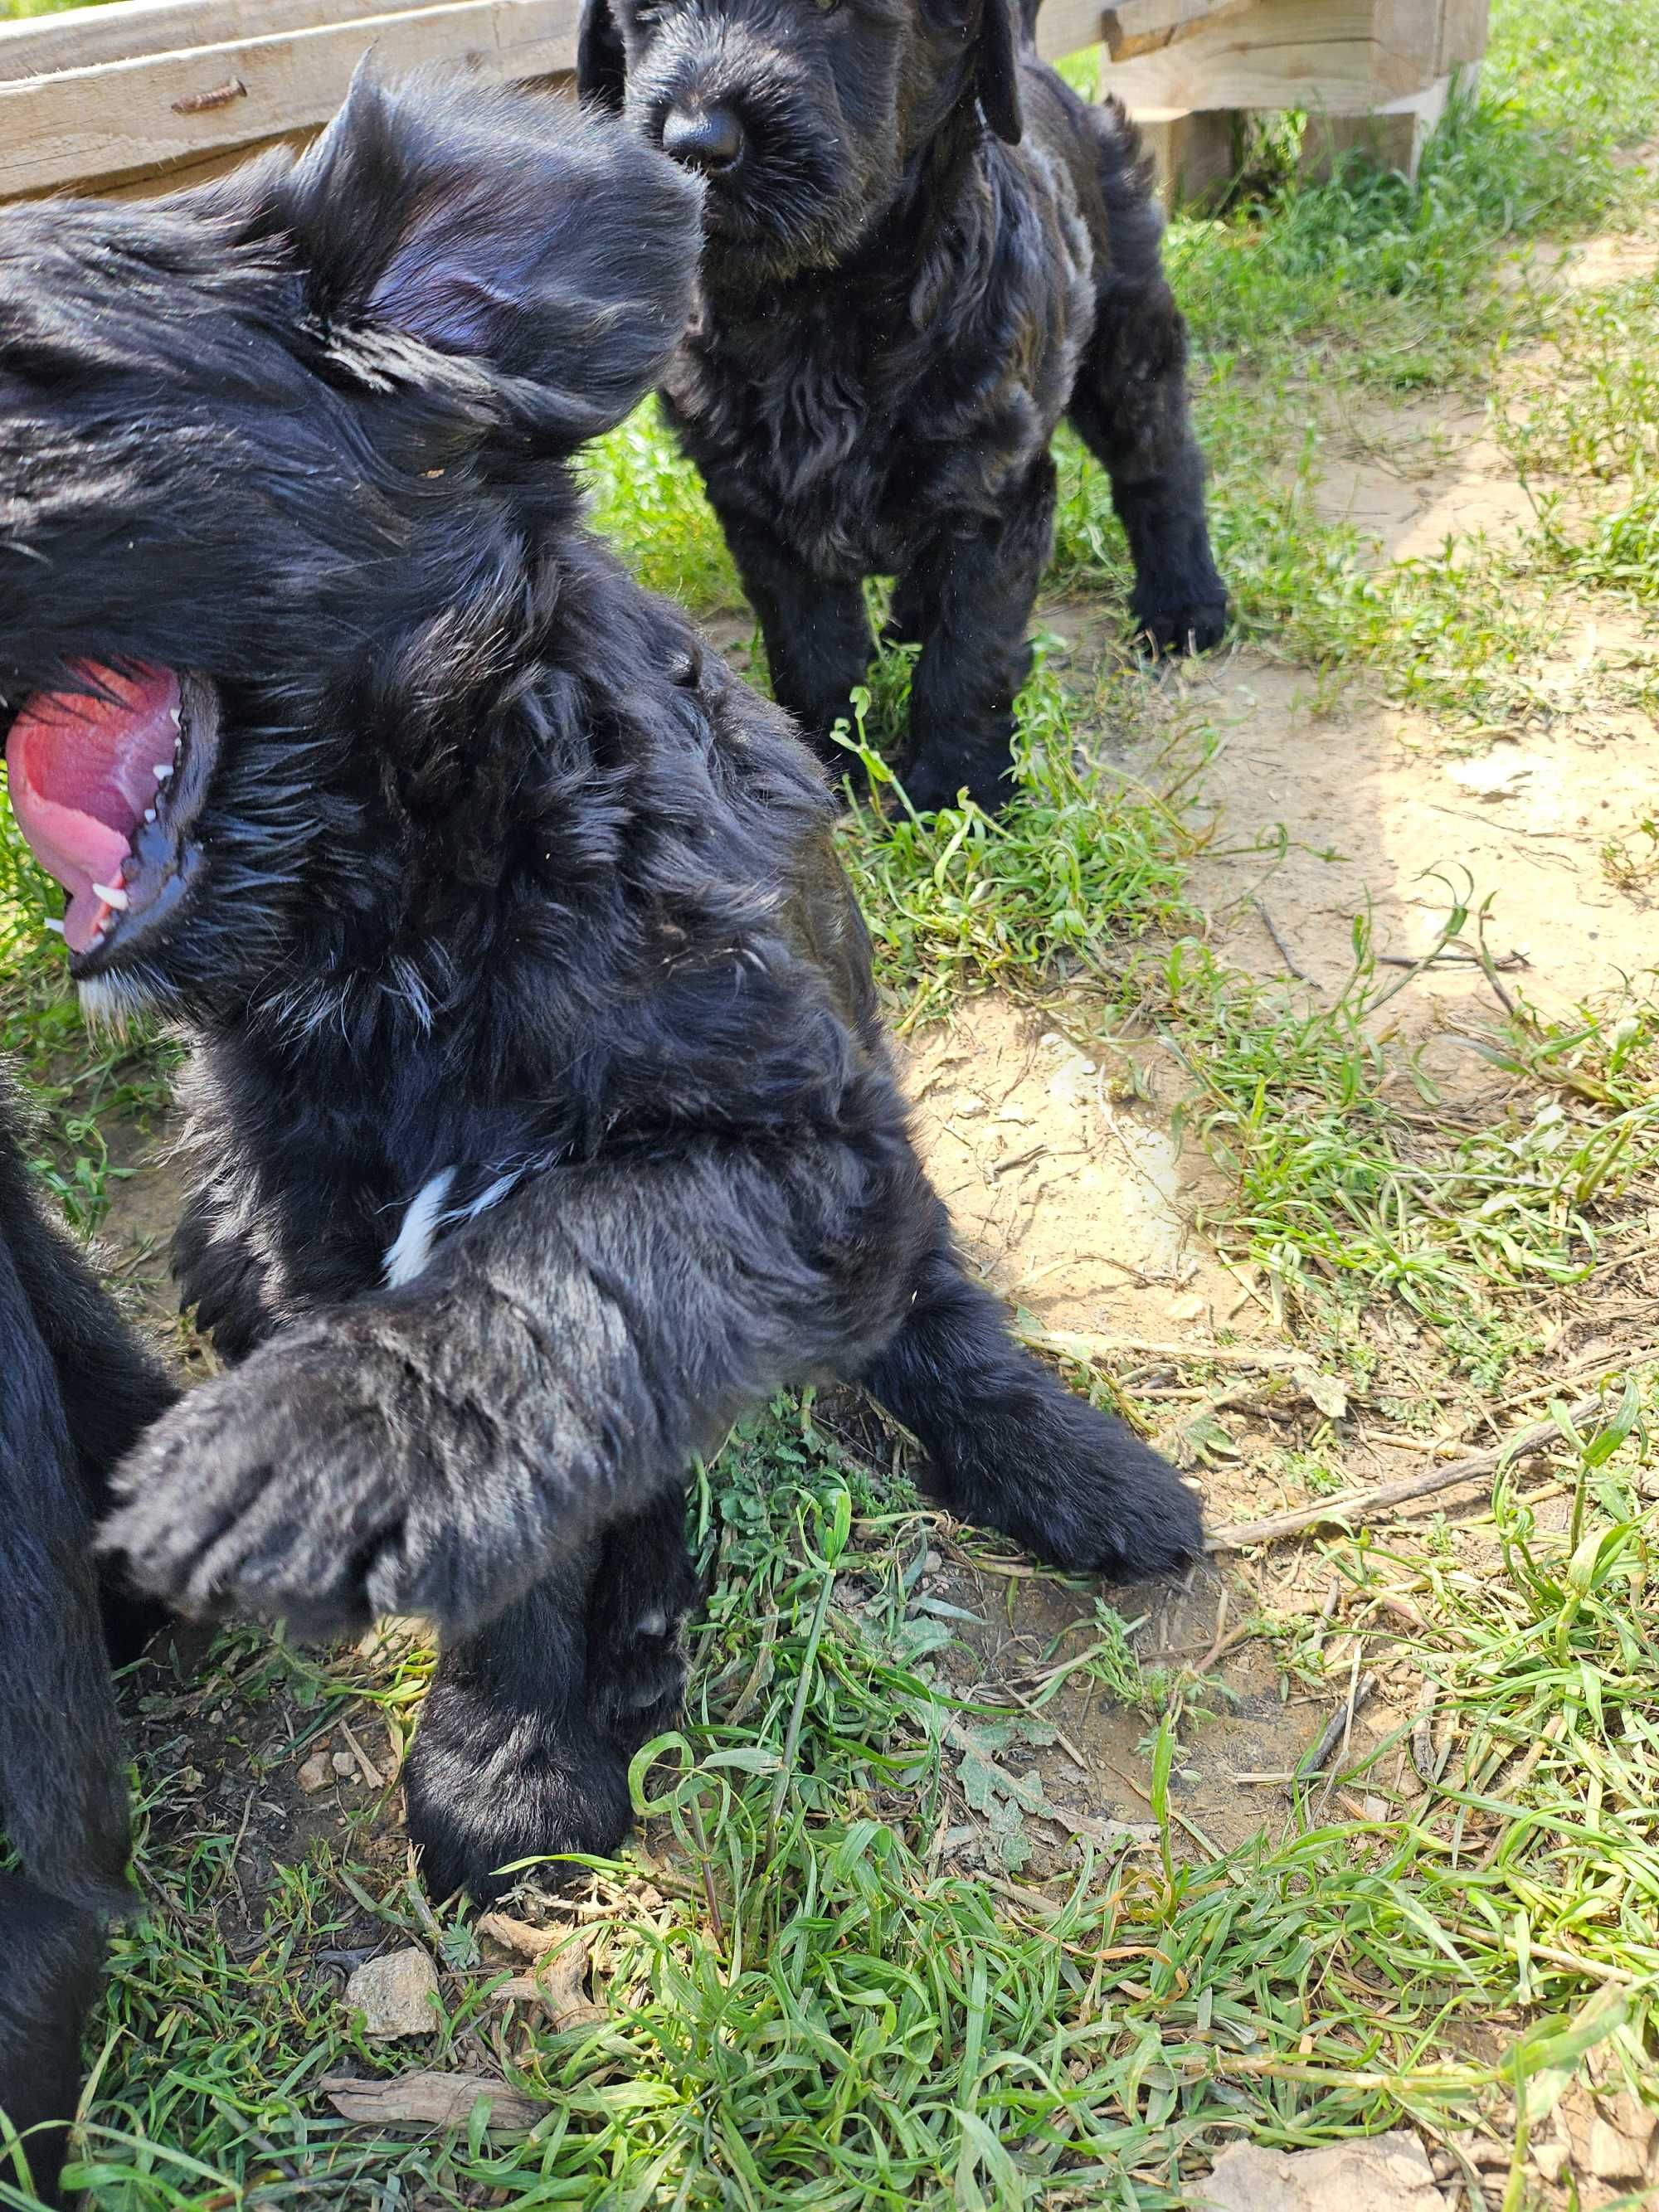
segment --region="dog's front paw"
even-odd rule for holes
[[[357,1629],[384,1613],[425,1613],[452,1628],[468,1628],[516,1596],[534,1571],[534,1500],[483,1475],[459,1498],[430,1421],[402,1403],[362,1347],[308,1334],[269,1345],[240,1367],[195,1389],[146,1434],[118,1469],[113,1486],[120,1503],[102,1532],[104,1547],[120,1555],[131,1582],[188,1613],[212,1614],[234,1607],[288,1619],[307,1634]]]
[[[1012,763],[1006,754],[994,763],[946,746],[922,745],[911,757],[899,776],[905,793],[917,814],[958,806],[963,792],[986,814],[996,814],[1012,798]]]
[[[120,1502],[102,1532],[104,1547],[122,1555],[127,1576],[137,1587],[192,1614],[213,1614],[236,1604],[322,1629],[365,1625],[377,1607],[368,1592],[405,1534],[404,1501],[392,1494],[360,1407],[341,1399],[334,1378],[312,1364],[262,1357],[196,1389],[146,1434],[119,1466],[112,1486]]]
[[[958,1517],[1001,1529],[1050,1566],[1121,1583],[1157,1578],[1183,1569],[1204,1547],[1199,1499],[1175,1469],[1123,1424],[1046,1382],[1036,1391],[1022,1393],[1001,1408],[981,1407],[976,1425],[947,1432],[933,1464],[939,1495]]]
[[[615,1740],[569,1711],[503,1711],[462,1686],[439,1679],[428,1694],[404,1776],[408,1827],[428,1893],[440,1899],[463,1890],[480,1903],[490,1902],[524,1875],[501,1871],[527,1859],[557,1858],[568,1854],[613,1856],[629,1832],[632,1818],[626,1759]],[[558,1881],[559,1868],[524,1869],[540,1881]]]
[[[1070,1571],[1098,1574],[1112,1583],[1158,1579],[1184,1569],[1204,1548],[1201,1507],[1193,1490],[1170,1464],[1120,1422],[1079,1404],[1066,1436],[1054,1440],[1050,1477],[1033,1496],[1029,1540],[1036,1553]]]
[[[1158,657],[1207,653],[1219,644],[1225,634],[1231,612],[1225,597],[1164,607],[1136,605],[1137,638]]]

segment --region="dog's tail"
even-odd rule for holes
[[[0,1811],[25,1873],[0,1881],[0,2110],[13,2130],[47,2128],[22,2146],[36,2194],[54,2203],[65,2124],[74,2116],[81,2038],[102,1950],[100,1917],[130,1902],[125,1881],[129,1825],[113,1695],[94,1567],[90,1519],[64,1413],[59,1376],[11,1250],[0,1241]],[[0,2174],[10,2180],[16,2161],[0,2128]]]

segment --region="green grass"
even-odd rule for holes
[[[1471,1119],[1395,1026],[1415,979],[1380,966],[1361,915],[1346,984],[1319,993],[1244,975],[1228,959],[1193,872],[1222,862],[1197,802],[1216,743],[1201,678],[1169,685],[1098,652],[1123,617],[1124,549],[1098,471],[1065,441],[1053,624],[1095,645],[1046,643],[1021,704],[1018,802],[995,823],[970,809],[916,818],[883,768],[909,680],[902,654],[874,669],[860,740],[886,810],[855,808],[842,832],[896,1024],[915,1030],[989,988],[1038,1007],[1131,1089],[1173,1069],[1179,1124],[1209,1168],[1203,1228],[1349,1410],[1289,1425],[1280,1382],[1252,1384],[1260,1510],[1362,1487],[1370,1433],[1480,1449],[1541,1418],[1558,1437],[1473,1512],[1328,1528],[1234,1578],[1231,1618],[1266,1640],[1284,1698],[1339,1705],[1363,1662],[1395,1680],[1391,1728],[1332,1781],[1294,1784],[1250,1844],[1222,1853],[1195,1835],[1181,1777],[1232,1697],[1223,1668],[1150,1660],[1145,1628],[1075,1585],[1024,1705],[987,1686],[973,1620],[939,1597],[927,1555],[945,1540],[892,1450],[829,1404],[781,1402],[744,1425],[694,1490],[691,1530],[710,1579],[684,1725],[635,1771],[645,1840],[590,1883],[595,2025],[562,2033],[492,1996],[507,1971],[465,1914],[434,1914],[409,1875],[393,1802],[356,1786],[302,1801],[289,1783],[308,1748],[405,1741],[432,1654],[308,1656],[249,1628],[139,1682],[142,1918],[116,1936],[80,2167],[98,2212],[240,2212],[241,2207],[753,2208],[1178,2209],[1218,2149],[1241,2136],[1287,2149],[1405,2124],[1462,2159],[1481,2137],[1510,2154],[1478,2170],[1486,2212],[1542,2212],[1532,2148],[1586,2079],[1650,2083],[1659,2048],[1659,1733],[1652,1715],[1656,1339],[1636,1272],[1659,1216],[1659,1016],[1650,977],[1600,977],[1576,1013],[1545,1015],[1490,966],[1490,1018],[1457,1018],[1490,1086]],[[1249,197],[1219,219],[1174,226],[1170,258],[1194,331],[1217,535],[1248,639],[1304,669],[1326,699],[1352,689],[1408,703],[1436,744],[1526,726],[1550,643],[1574,618],[1651,605],[1659,416],[1649,277],[1579,294],[1498,270],[1534,243],[1650,220],[1654,181],[1617,158],[1659,106],[1659,1],[1499,0],[1484,91],[1441,135],[1417,188],[1360,171],[1306,190],[1258,161]],[[156,1106],[169,1072],[163,1044],[83,1040],[38,924],[54,902],[0,816],[0,1035],[48,1109],[39,1164],[85,1226],[108,1200],[107,1143]],[[1494,431],[1536,501],[1528,532],[1401,564],[1314,505],[1333,438],[1444,392],[1493,402]],[[596,517],[647,580],[708,612],[743,607],[702,492],[645,409],[592,459]],[[1073,1847],[1044,1878],[1042,1787],[1030,1781],[1069,1681],[1134,1717],[1147,1832]],[[319,2082],[341,2069],[393,2076],[417,2064],[506,2075],[546,2103],[529,2138],[366,2136],[335,2118]],[[1182,1358],[1052,1333],[1071,1380],[1151,1433],[1170,1418],[1239,1464],[1212,1408],[1237,1402],[1224,1326],[1217,1353]],[[361,2039],[327,1957],[385,1941],[425,1946],[442,1969],[442,2010],[428,2039],[391,2051]],[[1651,898],[1659,843],[1643,814],[1608,830],[1601,867],[1616,896]],[[1653,672],[1637,660],[1550,711],[1652,703]],[[1482,894],[1448,884],[1441,950],[1482,958]],[[993,1594],[1027,1569],[994,1539],[961,1540]],[[1154,731],[1168,741],[1147,783],[1101,762]],[[1566,1403],[1601,1386],[1600,1411],[1569,1422]]]

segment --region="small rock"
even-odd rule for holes
[[[299,1768],[296,1778],[300,1788],[308,1794],[313,1794],[323,1788],[331,1778],[331,1771],[327,1755],[320,1751],[311,1755]]]
[[[1185,1293],[1170,1300],[1168,1310],[1172,1321],[1185,1322],[1198,1320],[1204,1313],[1206,1302],[1202,1297],[1193,1293]]]
[[[343,1778],[354,1776],[357,1771],[356,1762],[349,1753],[343,1752],[335,1752],[331,1757],[331,1765],[335,1774]]]
[[[942,1555],[936,1550],[930,1549],[926,1555],[924,1562],[924,1572],[932,1575],[939,1573],[943,1566]]]
[[[1197,2185],[1192,2199],[1194,2212],[1448,2212],[1447,2200],[1437,2185],[1424,2148],[1413,2136],[1401,2131],[1292,2154],[1271,2151],[1236,2143],[1218,2160],[1210,2176]]]
[[[429,2033],[438,2023],[433,2003],[439,1993],[438,1974],[428,1955],[418,1947],[414,1947],[368,1961],[351,1973],[344,1995],[345,2005],[365,2014],[364,2033],[370,2038],[386,2039]]]
[[[1598,2113],[1589,2127],[1588,2144],[1588,2164],[1595,2179],[1610,2184],[1644,2180],[1648,2168],[1649,2146],[1652,2133],[1651,2118],[1638,2105],[1638,2123],[1634,2129],[1620,2124],[1620,2115],[1611,2119]]]
[[[1565,2140],[1558,2137],[1542,2142],[1534,2141],[1530,2148],[1533,2161],[1543,2180],[1553,2185],[1559,2183],[1570,2156],[1571,2146]]]

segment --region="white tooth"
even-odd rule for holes
[[[95,883],[91,886],[95,894],[108,906],[118,911],[127,910],[130,902],[128,896],[125,890],[118,887],[101,885]]]
[[[153,773],[158,783],[166,782],[173,774],[173,763],[155,763]]]
[[[180,709],[176,707],[169,710],[170,718],[175,729],[181,729],[181,715]]]
[[[154,823],[157,818],[156,811],[153,806],[145,810],[143,818],[146,823]]]
[[[64,924],[61,920],[49,916],[44,918],[44,926],[49,931],[60,936],[64,934]]]

